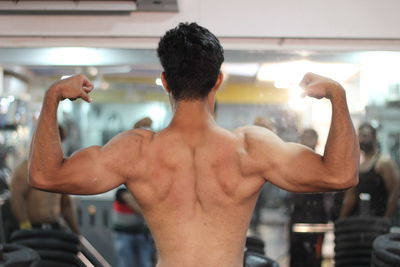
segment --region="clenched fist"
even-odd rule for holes
[[[59,81],[52,85],[49,90],[54,91],[60,101],[61,100],[68,99],[72,101],[80,98],[87,102],[91,102],[91,99],[89,95],[93,88],[92,84],[85,75],[79,74],[81,75],[76,75]]]
[[[312,73],[307,73],[304,77],[299,86],[304,90],[303,96],[307,96],[312,97],[318,99],[324,98],[332,99],[336,95],[344,92],[343,87],[337,82],[329,78],[325,77]]]

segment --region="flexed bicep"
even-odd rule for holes
[[[61,167],[59,168],[57,177],[55,177],[51,191],[73,194],[99,194],[110,190],[120,185],[124,180],[117,167],[115,160],[112,156],[105,152],[103,147],[94,146],[82,150],[65,159]]]
[[[272,167],[265,169],[265,178],[272,183],[286,190],[294,192],[319,192],[328,191],[332,189],[331,179],[332,175],[324,165],[322,156],[303,145],[292,143],[284,143],[279,145],[279,151],[276,151],[275,156],[272,160]]]
[[[120,134],[112,139],[109,143],[104,146],[93,146],[78,151],[68,158],[64,159],[60,165],[55,168],[49,169],[42,171],[36,168],[30,168],[30,176],[31,184],[35,187],[44,190],[63,193],[74,194],[99,194],[110,190],[126,182],[127,175],[125,171],[128,164],[130,166],[131,176],[135,176],[135,166],[139,160],[138,154],[140,150],[140,136],[133,134],[129,131]]]
[[[332,191],[344,189],[347,185],[340,184],[340,179],[337,179],[337,174],[333,172],[325,162],[323,157],[305,146],[300,144],[284,142],[272,132],[262,128],[252,126],[245,129],[245,133],[250,157],[254,160],[261,171],[261,175],[270,182],[283,189],[294,192],[315,192]]]

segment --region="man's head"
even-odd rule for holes
[[[304,129],[300,137],[300,143],[314,150],[318,142],[318,134],[314,129],[310,128],[305,128],[307,129]]]
[[[258,126],[263,127],[275,133],[277,132],[275,125],[275,124],[271,119],[259,116],[257,117],[256,117],[254,121],[254,125]]]
[[[358,136],[360,145],[360,149],[366,153],[368,153],[373,152],[377,144],[377,135],[376,130],[371,124],[367,123],[364,123],[359,126],[358,131]]]
[[[150,117],[145,117],[141,119],[134,124],[133,128],[135,129],[142,128],[147,129],[151,129],[153,121],[152,120]]]
[[[218,40],[211,32],[195,23],[180,23],[177,27],[168,31],[160,40],[157,53],[164,70],[162,78],[166,81],[169,90],[175,100],[200,100],[206,98],[211,90],[215,85],[219,77],[221,64],[224,60],[223,49]]]

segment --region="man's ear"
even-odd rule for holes
[[[212,89],[213,91],[217,91],[220,87],[223,81],[223,73],[221,72],[219,72],[216,82],[213,88]]]
[[[161,75],[161,79],[163,87],[167,94],[168,94],[172,91],[171,90],[168,85],[168,83],[166,79],[166,75],[165,72],[162,72]]]

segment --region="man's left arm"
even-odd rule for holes
[[[63,194],[61,200],[61,209],[62,215],[64,219],[73,232],[77,234],[78,235],[80,234],[77,217],[75,204],[74,203],[69,194]]]
[[[395,213],[397,205],[397,201],[399,196],[399,174],[398,169],[394,162],[390,159],[386,159],[382,161],[381,165],[382,169],[382,175],[385,182],[385,186],[388,194],[387,204],[385,212],[384,217],[390,217]]]
[[[121,134],[111,140],[105,147],[93,146],[79,151],[68,158],[64,158],[60,140],[57,119],[57,109],[60,101],[67,99],[74,100],[80,98],[88,102],[91,101],[88,95],[93,87],[89,80],[83,75],[77,75],[58,82],[51,86],[46,92],[41,112],[38,121],[37,128],[33,137],[29,159],[29,181],[31,185],[39,189],[56,192],[74,194],[96,194],[108,191],[125,182],[126,176],[122,172],[122,165],[126,162],[120,162],[126,160],[127,150],[130,150],[130,154],[129,161],[135,153],[135,148],[131,146],[127,146],[126,139],[128,134]],[[138,143],[133,140],[133,144]]]
[[[342,218],[349,217],[352,212],[357,204],[357,200],[358,196],[357,195],[357,191],[356,187],[352,187],[345,192],[341,209],[339,217]]]

